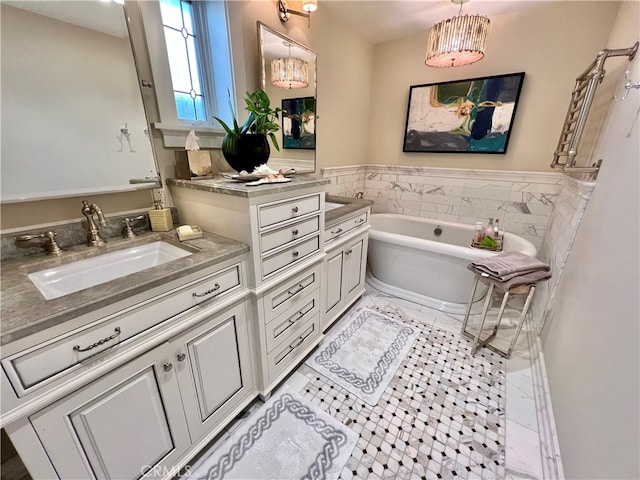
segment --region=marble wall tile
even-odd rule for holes
[[[532,303],[532,308],[538,332],[540,332],[549,317],[556,289],[583,215],[595,186],[594,182],[586,182],[574,179],[565,175],[562,179],[561,187],[551,213],[548,229],[539,251],[538,257],[550,265],[553,276],[550,280],[541,284]]]
[[[340,186],[343,177],[355,174],[361,175],[363,196],[376,202],[372,210],[377,213],[399,213],[463,223],[486,222],[488,218],[499,218],[504,229],[530,240],[537,247],[541,247],[545,236],[562,181],[560,174],[550,173],[455,169],[408,166],[365,165],[360,167],[341,167],[324,169],[322,173]],[[420,202],[419,206],[406,202]],[[563,213],[570,216],[571,210]]]

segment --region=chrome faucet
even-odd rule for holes
[[[95,222],[93,216],[96,215],[101,226],[106,226],[106,222],[103,213],[98,205],[94,203],[90,205],[86,200],[83,200],[81,212],[86,217],[87,221],[88,238],[87,243],[88,246],[103,246],[106,242],[101,236],[98,227]]]

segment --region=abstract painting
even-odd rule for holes
[[[403,152],[471,153],[504,154],[507,148],[525,72],[521,72],[457,81],[410,86],[409,98],[403,148]]]
[[[315,127],[315,97],[304,97],[305,98],[282,99],[282,119],[283,147],[287,149],[315,149],[316,142]]]

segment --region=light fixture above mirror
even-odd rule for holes
[[[459,4],[460,8],[457,16],[442,21],[432,26],[428,33],[425,64],[434,67],[452,67],[468,65],[483,59],[490,21],[487,17],[480,15],[462,15],[462,5],[470,0],[450,0],[455,4]]]
[[[308,18],[309,22],[308,25],[310,28],[310,23],[311,13],[317,10],[318,6],[317,4],[317,0],[303,0],[302,5],[303,12],[299,12],[288,8],[286,1],[282,0],[278,0],[277,5],[279,16],[281,22],[287,22],[292,14]]]

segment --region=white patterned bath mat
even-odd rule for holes
[[[367,308],[350,313],[341,321],[336,331],[325,337],[318,349],[306,361],[307,365],[371,405],[375,406],[404,358],[412,346],[418,334],[416,329],[404,323],[395,320],[381,313]]]
[[[193,480],[239,479],[250,480],[277,479],[336,480],[347,462],[358,439],[357,434],[298,394],[285,387],[252,414],[238,430],[227,440],[209,454],[205,454],[189,471],[188,479]]]

